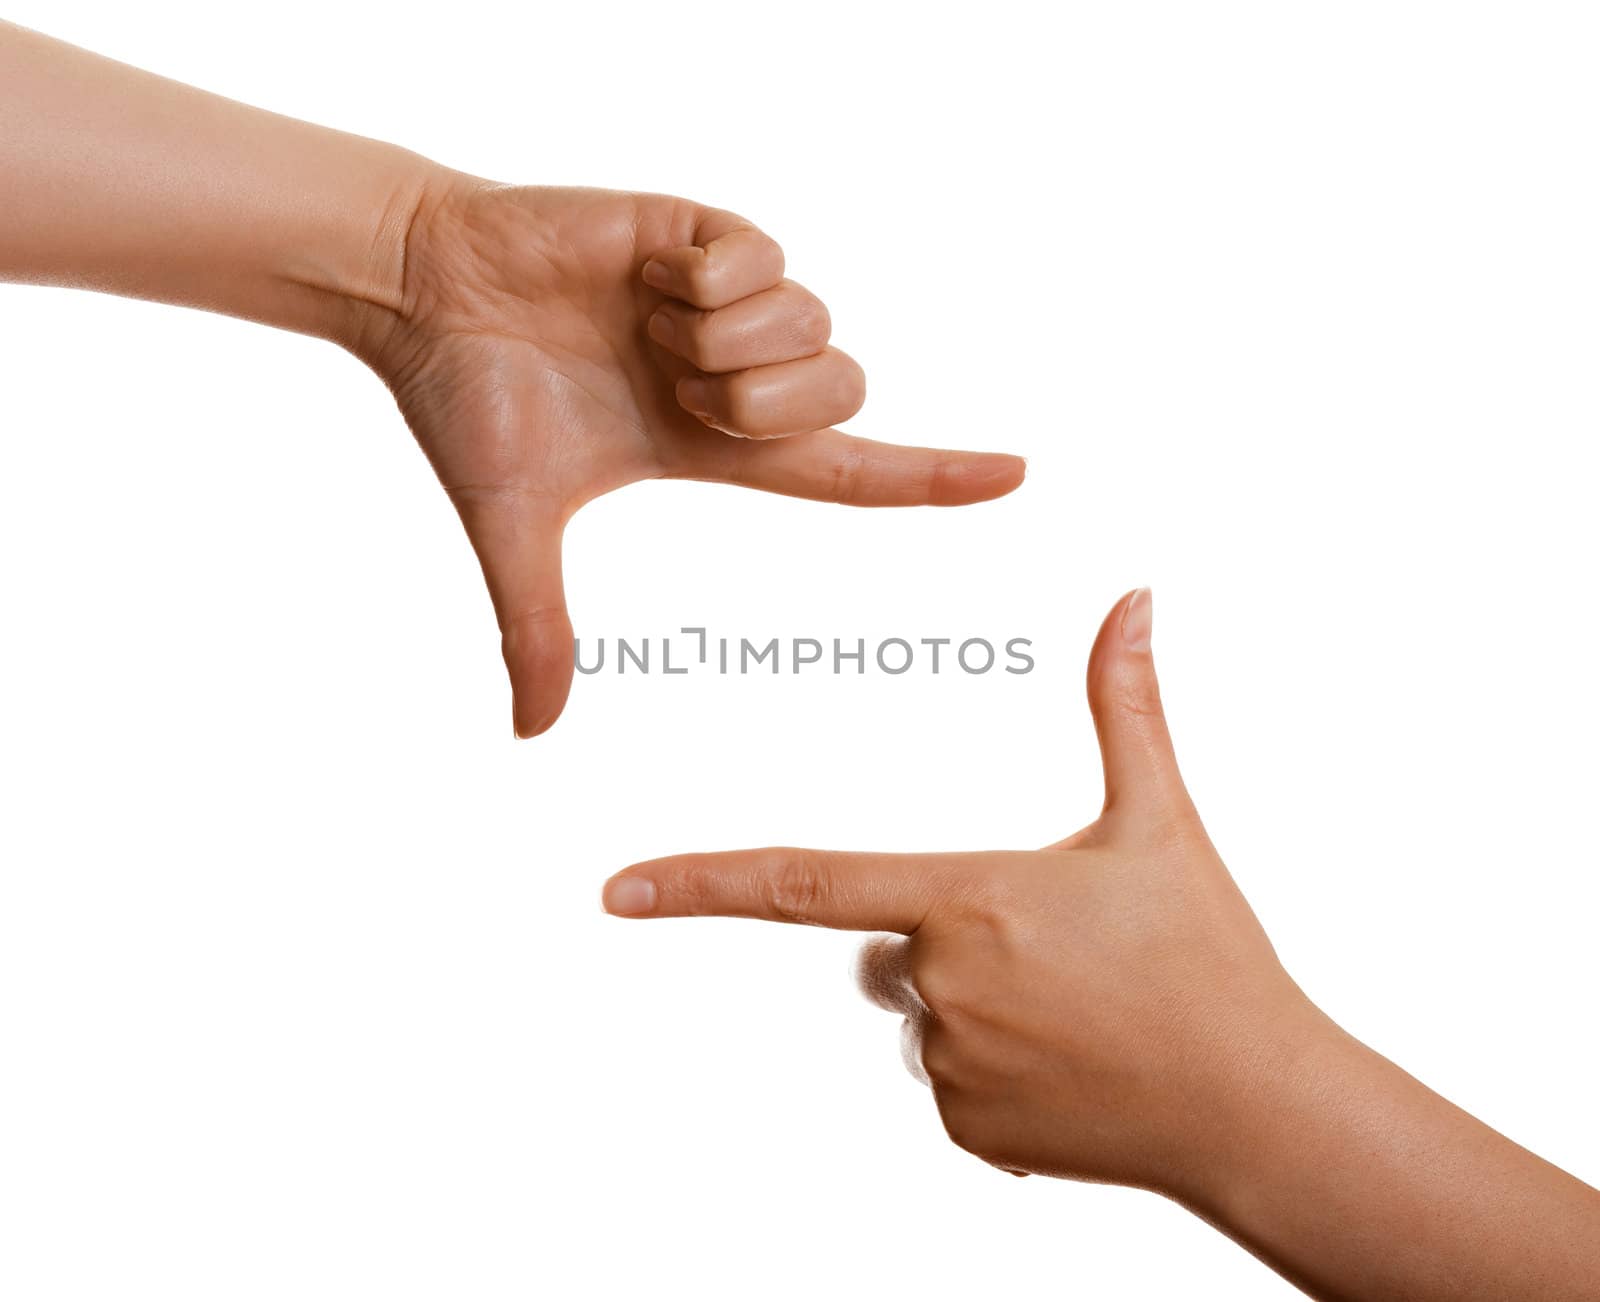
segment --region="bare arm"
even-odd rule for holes
[[[1316,1297],[1344,1299],[1399,1297],[1423,1299],[1590,1298],[1600,1291],[1600,1193],[1475,1119],[1330,1023],[1302,1044],[1282,1045],[1236,1114],[1237,1133],[1212,1172],[1184,1195],[1189,1205]]]
[[[0,279],[72,286],[202,308],[347,342],[372,307],[397,314],[402,308],[402,258],[406,228],[435,166],[405,150],[253,108],[90,53],[10,24],[0,24],[0,167],[6,179],[6,201],[0,205]]]
[[[525,737],[547,729],[563,709],[573,674],[573,636],[561,574],[561,536],[571,515],[596,496],[647,478],[697,479],[858,506],[962,505],[1009,493],[1023,478],[1020,458],[873,443],[832,427],[858,412],[866,396],[863,370],[831,341],[831,317],[816,296],[784,276],[783,250],[739,215],[673,196],[587,189],[509,186],[450,170],[403,149],[281,117],[139,71],[11,25],[0,24],[0,279],[75,286],[212,309],[337,341],[385,380],[460,515],[485,573],[513,691],[513,728]]]
[[[860,968],[868,997],[900,1016],[953,1141],[1004,1170],[1126,1184],[1162,1192],[1198,1212],[1310,1293],[1323,1298],[1463,1302],[1520,1299],[1560,1302],[1600,1297],[1600,1193],[1462,1112],[1341,1030],[1290,979],[1204,830],[1180,776],[1161,706],[1150,647],[1151,597],[1136,591],[1113,609],[1090,656],[1089,693],[1106,769],[1106,807],[1097,822],[1044,851],[902,856],[777,849],[675,857],[632,866],[606,884],[606,908],[626,916],[723,915],[900,933],[868,944]]]

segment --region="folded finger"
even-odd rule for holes
[[[906,1015],[901,1027],[901,1054],[903,1063],[911,1076],[923,1085],[931,1088],[932,1082],[923,1062],[924,1049],[928,1027],[925,1016],[920,1012]]]
[[[664,301],[647,323],[648,334],[656,342],[703,372],[722,374],[814,356],[825,349],[832,331],[828,311],[821,301],[795,282],[787,281],[717,310],[707,311],[671,300]]]
[[[827,427],[857,414],[865,400],[865,377],[859,365],[839,349],[828,347],[817,355],[722,375],[695,375],[679,379],[675,393],[682,408],[715,428],[751,439],[779,438]]]
[[[702,218],[691,244],[654,253],[641,272],[645,283],[672,297],[705,309],[716,309],[777,285],[783,278],[784,258],[780,246],[762,231],[732,213],[712,211]]]
[[[901,937],[886,936],[872,938],[864,944],[857,957],[856,974],[858,986],[868,1000],[882,1009],[909,1017],[922,1011],[924,1006],[912,986],[909,968],[909,942]]]

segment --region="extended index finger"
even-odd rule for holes
[[[609,879],[603,891],[603,903],[609,913],[632,917],[710,916],[742,917],[851,930],[914,933],[942,901],[975,879],[974,856],[962,854],[908,855],[839,852],[788,847],[676,856],[637,864]]]

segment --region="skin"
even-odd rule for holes
[[[332,340],[361,359],[386,382],[459,512],[482,565],[501,631],[517,736],[539,734],[561,714],[573,676],[573,634],[561,581],[561,533],[576,509],[599,495],[647,478],[699,479],[860,506],[963,505],[1004,495],[1022,482],[1019,457],[879,444],[832,428],[858,411],[866,394],[861,367],[830,343],[831,321],[821,301],[785,276],[782,249],[738,215],[673,196],[506,185],[454,171],[404,150],[249,108],[0,22],[0,176],[0,279],[85,288],[223,312]]]
[[[1017,458],[880,445],[832,429],[862,405],[861,368],[832,346],[825,307],[784,275],[780,247],[739,216],[670,196],[507,186],[452,171],[401,149],[264,113],[0,23],[1,278],[142,297],[244,317],[338,342],[383,377],[467,526],[499,617],[519,736],[542,732],[562,710],[572,674],[572,637],[559,575],[564,523],[591,498],[646,477],[695,478],[856,505],[957,505],[1003,495],[1022,480]],[[1112,613],[1090,664],[1091,696],[1107,764],[1107,807],[1093,826],[1039,853],[874,857],[783,849],[664,860],[631,868],[607,885],[607,907],[632,917],[711,913],[900,933],[868,944],[861,967],[865,990],[904,1018],[908,1062],[928,1082],[954,1140],[1005,1170],[1134,1184],[1180,1199],[1319,1297],[1578,1298],[1600,1274],[1600,1195],[1462,1113],[1338,1029],[1290,981],[1200,826],[1172,759],[1149,654],[1149,595],[1133,594]]]
[[[1093,824],[1042,851],[928,855],[856,854],[785,848],[673,857],[632,866],[605,884],[604,907],[628,918],[715,915],[894,933],[866,944],[859,969],[867,997],[902,1017],[908,1067],[928,1084],[953,1142],[1005,1171],[1137,1186],[1167,1195],[1204,1217],[1313,1296],[1330,1299],[1592,1299],[1600,1276],[1600,1193],[1520,1147],[1446,1101],[1336,1026],[1293,982],[1209,839],[1181,779],[1165,721],[1150,648],[1151,594],[1141,589],[1120,601],[1103,625],[1090,659],[1087,685],[1106,770],[1104,811]]]

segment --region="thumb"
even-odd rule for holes
[[[573,631],[565,603],[561,569],[561,543],[565,521],[563,515],[542,500],[514,492],[462,493],[452,495],[481,565],[502,634],[502,650],[512,686],[514,731],[518,738],[534,737],[549,728],[561,714],[571,688],[574,662]]]
[[[1137,816],[1185,811],[1192,808],[1179,772],[1163,710],[1151,649],[1152,597],[1148,587],[1128,593],[1106,617],[1091,653],[1088,670],[1088,697],[1099,740],[1105,776],[1105,814],[1127,811]]]

